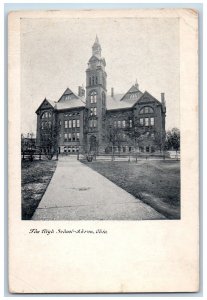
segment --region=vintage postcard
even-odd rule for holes
[[[27,11],[11,12],[9,16],[8,41],[9,105],[9,290],[13,293],[33,293],[190,292],[199,291],[199,247],[198,134],[198,13],[191,9],[44,11]]]

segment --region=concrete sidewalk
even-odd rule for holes
[[[162,219],[166,218],[152,208],[130,194],[113,183],[103,176],[76,160],[76,157],[62,157],[58,162],[57,168],[49,185],[40,203],[33,216],[32,220],[127,220]]]

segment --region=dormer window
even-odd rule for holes
[[[66,95],[65,98],[65,100],[71,100],[72,99],[72,95]]]
[[[129,97],[131,99],[135,99],[137,97],[137,93],[132,93],[134,94],[130,94]]]

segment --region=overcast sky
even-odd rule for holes
[[[21,24],[21,129],[23,133],[36,132],[36,110],[45,97],[52,100],[57,101],[68,86],[77,93],[78,85],[85,84],[85,71],[92,52],[91,48],[97,33],[102,49],[102,55],[106,61],[107,82],[108,94],[113,86],[115,93],[126,93],[137,78],[141,92],[146,90],[159,100],[161,91],[165,93],[167,110],[166,128],[179,127],[179,20],[174,18],[157,18],[151,19],[143,18],[137,19],[133,18],[113,19],[108,18],[100,19],[61,19],[22,19]]]

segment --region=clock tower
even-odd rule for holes
[[[103,152],[105,149],[104,145],[105,143],[105,127],[106,105],[106,95],[107,91],[106,86],[106,81],[107,75],[105,69],[106,64],[105,60],[101,55],[101,46],[99,42],[97,35],[95,41],[92,47],[92,55],[88,62],[88,67],[86,71],[86,106],[88,110],[88,120],[87,143],[87,147],[88,151],[93,152]]]

